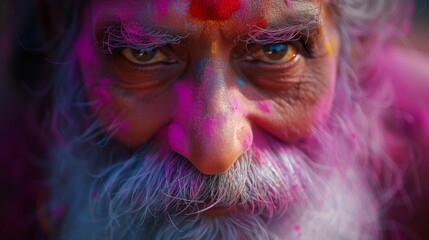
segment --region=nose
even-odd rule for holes
[[[174,120],[169,126],[168,131],[168,136],[170,148],[187,159],[201,172],[209,175],[222,173],[228,170],[240,156],[250,148],[253,138],[249,122],[246,118],[244,102],[244,98],[239,92],[232,82],[233,72],[226,67],[214,62],[200,63],[191,80],[181,81],[174,86],[175,91],[178,96],[178,103],[179,107]]]

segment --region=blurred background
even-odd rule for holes
[[[414,10],[414,14],[412,20],[412,25],[410,31],[410,39],[412,43],[419,49],[423,51],[427,54],[429,54],[429,0],[414,0],[415,4]]]

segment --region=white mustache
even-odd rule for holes
[[[324,154],[316,147],[307,145],[305,149],[313,149],[313,152],[305,153],[295,146],[283,144],[273,141],[262,149],[255,147],[239,158],[227,173],[216,175],[203,175],[187,160],[172,152],[164,153],[151,146],[143,148],[125,160],[108,166],[102,164],[108,162],[102,157],[109,153],[102,153],[102,149],[93,154],[79,154],[73,159],[65,159],[74,156],[66,149],[63,157],[57,157],[70,166],[65,168],[65,173],[57,172],[56,180],[66,177],[65,182],[69,185],[59,184],[56,188],[57,196],[71,209],[64,222],[67,227],[64,233],[75,237],[92,235],[94,239],[111,231],[111,239],[142,239],[142,234],[151,239],[176,239],[183,236],[191,238],[193,233],[199,232],[208,239],[217,239],[225,233],[218,229],[229,229],[232,239],[240,235],[244,239],[253,239],[264,235],[266,240],[272,234],[279,236],[293,236],[294,230],[284,226],[293,226],[297,223],[308,228],[305,232],[307,239],[314,239],[315,234],[324,233],[328,240],[333,236],[349,236],[351,232],[349,228],[358,222],[359,227],[353,229],[354,236],[361,236],[360,228],[367,219],[378,219],[373,216],[376,212],[370,195],[366,195],[370,189],[361,182],[363,175],[358,168],[351,168],[354,175],[343,175],[330,161],[327,166],[325,159],[334,159],[339,152],[334,151]],[[219,218],[206,218],[203,213],[217,207],[234,207],[239,206],[239,212]],[[340,228],[336,225],[319,225],[327,219],[336,219],[345,223]],[[363,232],[371,237],[378,228],[375,224],[370,232]],[[311,157],[317,155],[317,162],[308,158],[307,154]],[[360,212],[363,206],[368,211],[364,215]],[[225,226],[223,221],[228,222],[235,227]],[[67,229],[82,229],[81,233]],[[247,232],[250,226],[255,232]]]
[[[198,214],[214,207],[224,207],[239,206],[247,212],[257,215],[261,214],[270,218],[277,214],[282,213],[287,209],[290,203],[297,201],[306,201],[308,194],[316,189],[313,185],[320,185],[320,183],[314,183],[313,170],[308,166],[304,155],[295,148],[274,148],[278,151],[259,151],[258,157],[253,156],[252,151],[241,156],[227,173],[216,175],[205,175],[199,172],[189,161],[174,153],[167,154],[163,157],[159,157],[151,151],[143,151],[124,162],[116,164],[103,170],[96,179],[96,183],[91,190],[96,193],[97,197],[94,201],[94,209],[104,212],[103,208],[116,209],[122,214],[135,213],[139,215],[153,214],[158,215],[166,212],[174,214]]]

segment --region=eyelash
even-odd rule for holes
[[[286,44],[293,47],[296,51],[296,54],[301,56],[305,58],[314,58],[314,39],[306,35],[301,34],[300,38],[294,39],[293,38],[283,42],[277,41],[271,43],[269,40],[258,40],[258,42],[264,42],[264,44],[259,44],[254,41],[249,41],[244,45],[249,55],[246,55],[251,57],[252,52],[248,50],[255,47],[259,50],[266,46],[276,44]],[[138,47],[125,42],[119,40],[114,43],[110,43],[103,41],[104,49],[101,50],[104,55],[108,57],[111,56],[124,57],[124,60],[130,61],[130,65],[134,65],[139,68],[148,66],[136,64],[125,58],[121,53],[126,49],[138,49]],[[171,50],[171,44],[158,44],[150,49],[158,49],[167,48]],[[161,51],[169,57],[177,59],[172,52],[167,52]],[[257,62],[257,58],[253,59]]]
[[[300,40],[296,40],[298,41],[291,41],[281,42],[277,42],[280,44],[286,44],[295,48],[298,54],[306,58],[313,58],[314,56],[313,52],[314,50],[314,49],[311,44],[307,43],[309,42],[306,43]],[[269,43],[271,44],[266,44],[262,45],[258,44],[252,45],[254,46],[258,46],[261,48],[267,45],[276,44],[276,43]]]
[[[296,41],[300,43],[301,49],[299,50],[301,55],[302,55],[307,58],[313,58],[315,49],[314,48],[315,42],[314,38],[313,38],[306,36],[306,38],[300,38],[300,39]]]
[[[246,48],[247,50],[249,45],[250,46],[254,45],[261,46],[273,44],[280,43],[288,44],[296,48],[299,54],[306,58],[313,58],[315,54],[315,47],[314,49],[315,41],[315,33],[311,34],[308,32],[301,32],[303,31],[292,34],[288,33],[289,34],[273,34],[268,32],[259,34],[252,34],[246,39],[240,41],[245,42]]]

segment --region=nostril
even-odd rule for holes
[[[225,172],[232,167],[239,157],[241,155],[249,149],[252,144],[253,139],[252,134],[247,131],[234,131],[225,135],[221,133],[223,129],[219,129],[214,133],[216,136],[208,137],[209,139],[201,138],[202,141],[192,142],[191,140],[191,153],[188,159],[201,172],[208,175],[216,174],[220,174]]]
[[[219,113],[205,117],[201,117],[197,119],[195,117],[178,120],[174,120],[167,126],[167,136],[169,148],[173,151],[181,155],[193,164],[193,166],[201,172],[208,175],[219,174],[226,172],[236,161],[239,157],[250,148],[253,143],[253,134],[249,123],[245,118],[235,115],[227,115],[223,113]]]

